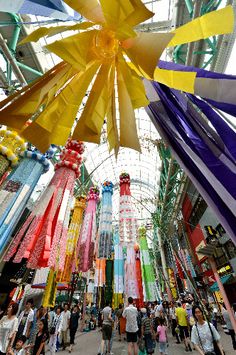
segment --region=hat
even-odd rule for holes
[[[191,305],[188,303],[186,303],[186,310],[190,310],[191,309]]]
[[[146,314],[147,312],[146,308],[141,308],[141,313]]]

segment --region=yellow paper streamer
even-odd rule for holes
[[[208,38],[212,36],[217,35],[231,33],[234,27],[234,14],[233,7],[230,5],[222,9],[215,11],[213,11],[195,19],[192,21],[180,27],[173,31],[175,35],[168,45],[168,47],[195,41]]]
[[[56,294],[57,290],[57,286],[56,277],[57,273],[54,270],[50,269],[47,280],[47,282],[44,294],[42,303],[43,307],[54,307],[55,305]]]
[[[156,67],[158,61],[160,57],[173,35],[169,33],[147,33],[142,32],[137,33],[137,37],[123,42],[122,45],[125,51],[131,60],[134,64],[151,78],[153,78],[154,71]],[[129,46],[130,48],[125,49]]]
[[[70,29],[86,30],[48,45],[48,49],[62,58],[67,64],[63,63],[61,67],[56,67],[54,72],[46,74],[33,84],[24,89],[0,105],[0,122],[23,131],[23,135],[44,152],[51,143],[63,145],[66,141],[71,131],[78,108],[86,91],[96,75],[92,88],[77,127],[73,136],[82,140],[99,143],[103,124],[107,117],[107,131],[110,149],[115,149],[116,155],[120,145],[140,151],[135,120],[134,109],[148,104],[143,85],[141,81],[143,77],[156,80],[176,89],[192,93],[196,73],[173,72],[156,68],[157,63],[165,47],[194,41],[218,34],[228,33],[233,30],[233,10],[230,6],[218,11],[213,12],[198,18],[171,33],[140,33],[136,35],[133,27],[151,17],[151,13],[140,0],[66,0],[67,4],[72,7],[91,22],[78,24],[71,27],[67,26],[40,29],[32,34],[30,38],[36,40],[45,35],[49,36]],[[116,106],[113,76],[117,76],[117,85],[120,119],[120,130],[118,131],[116,119]],[[39,113],[39,108],[43,110],[29,127],[25,128],[24,124],[35,112]],[[127,64],[123,51],[130,57],[131,65]],[[97,29],[87,29],[95,24]],[[8,107],[6,102],[11,103]]]
[[[35,145],[44,153],[47,149],[49,144],[64,145],[65,142],[70,134],[71,128],[73,124],[80,105],[86,93],[88,86],[99,66],[99,63],[94,63],[86,71],[75,75],[69,83],[37,118],[34,122],[22,132],[23,136]]]
[[[141,152],[141,149],[137,133],[137,130],[135,116],[130,97],[125,83],[126,79],[123,77],[121,65],[119,62],[117,65],[117,75],[118,97],[119,101],[120,123],[120,145],[123,147],[128,147],[136,150]]]
[[[56,34],[68,31],[84,30],[89,28],[93,26],[94,24],[90,22],[84,22],[71,26],[66,26],[46,27],[41,27],[34,31],[26,37],[20,42],[19,41],[19,45],[22,45],[29,42],[37,42],[41,37],[45,37],[48,36],[48,37],[56,35]]]
[[[73,66],[77,71],[85,70],[89,62],[89,51],[91,51],[94,37],[98,31],[96,30],[92,30],[90,31],[84,32],[71,36],[59,41],[53,43],[46,46],[48,50],[52,51],[54,53],[60,57],[65,61]],[[96,59],[95,57],[94,55],[94,59]]]
[[[197,72],[184,72],[178,71],[168,70],[157,68],[156,67],[154,74],[154,80],[165,85],[178,90],[184,91],[190,93],[194,93],[194,86]]]

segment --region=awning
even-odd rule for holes
[[[233,276],[232,272],[231,274],[229,274],[225,275],[220,278],[222,283],[223,284],[227,283]],[[214,292],[219,291],[219,288],[217,282],[214,282],[214,283],[210,288],[211,291]]]
[[[57,290],[66,290],[71,289],[71,286],[66,283],[58,283],[57,286]],[[45,289],[46,287],[46,283],[42,283],[38,284],[35,284],[31,286],[32,288],[37,289]]]

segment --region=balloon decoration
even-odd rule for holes
[[[53,155],[56,149],[50,148],[45,155],[42,154],[36,150],[27,150],[19,154],[23,158],[20,163],[6,179],[1,187],[0,194],[0,233],[1,237],[0,242],[0,255],[10,238],[13,231],[22,214],[29,199],[41,175],[49,170],[49,160]]]
[[[6,130],[2,129],[1,131],[0,129],[0,180],[2,177],[6,172],[10,166],[14,167],[18,164],[19,158],[20,153],[24,151],[26,149],[26,145],[23,139],[15,132],[10,130]]]
[[[96,221],[96,210],[97,204],[99,200],[99,191],[97,187],[91,187],[88,194],[87,199],[88,203],[86,208],[80,236],[78,249],[79,255],[78,270],[85,272],[89,270],[93,266],[94,252],[95,243],[96,237],[96,228],[97,230]]]
[[[62,151],[60,157],[61,159],[55,166],[56,171],[50,183],[22,227],[16,235],[11,246],[4,259],[6,262],[14,255],[13,262],[21,262],[22,258],[28,258],[27,267],[34,269],[42,267],[49,267],[56,271],[63,271],[65,263],[67,239],[70,211],[73,196],[74,184],[76,177],[80,176],[80,166],[82,162],[82,155],[84,151],[84,143],[69,139],[65,147]]]
[[[39,149],[44,152],[51,143],[59,145],[64,145],[70,133],[80,106],[91,83],[91,89],[79,120],[73,132],[73,138],[95,143],[100,143],[101,132],[106,118],[107,128],[107,134],[110,150],[114,149],[117,155],[120,146],[127,147],[140,151],[140,147],[135,120],[134,109],[147,106],[149,102],[146,97],[142,79],[154,80],[176,89],[194,94],[196,72],[187,72],[156,68],[158,62],[163,52],[167,47],[171,47],[207,38],[214,35],[224,34],[232,32],[234,27],[234,14],[232,6],[208,13],[168,33],[136,32],[134,27],[151,18],[154,14],[145,7],[141,0],[112,1],[108,0],[65,0],[66,3],[88,20],[71,26],[41,27],[29,35],[21,44],[31,41],[37,41],[44,36],[50,36],[67,31],[72,30],[81,32],[46,45],[46,48],[60,57],[63,61],[38,79],[1,102],[0,109],[0,123],[22,131],[22,135]],[[27,128],[24,123],[36,113],[34,120]],[[117,109],[116,96],[118,97],[119,111],[119,130],[116,115]]]
[[[100,214],[99,233],[99,238],[98,253],[97,257],[99,258],[103,258],[107,259],[111,258],[112,246],[113,241],[112,238],[112,204],[113,186],[112,182],[106,181],[105,181],[102,186],[102,197]]]

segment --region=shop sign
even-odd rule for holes
[[[195,249],[195,251],[197,255],[199,261],[201,261],[204,257],[205,259],[205,255],[198,253],[199,250],[206,246],[206,244],[204,240],[202,240],[197,246]]]
[[[224,266],[217,270],[218,274],[220,275],[230,273],[232,272],[232,269],[230,264],[228,264]]]

